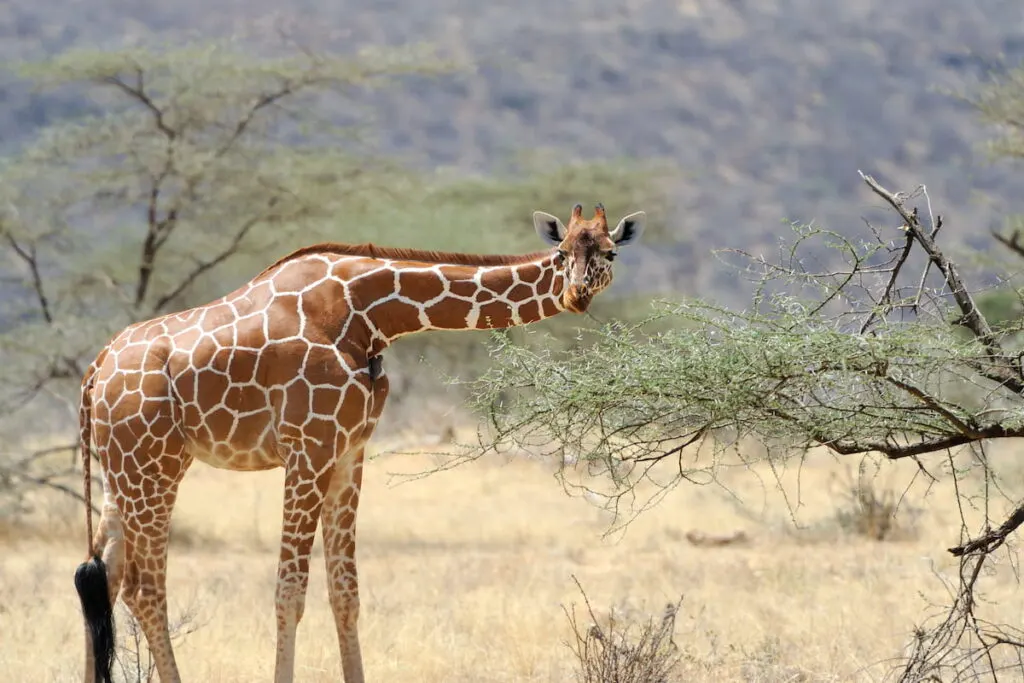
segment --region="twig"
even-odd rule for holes
[[[144,84],[144,71],[140,66],[135,66],[136,80],[135,86],[131,86],[116,75],[103,76],[96,81],[100,83],[113,86],[131,97],[151,111],[157,128],[170,140],[176,139],[178,133],[166,123],[165,114],[145,91]]]
[[[922,191],[924,195],[929,214],[929,219],[933,228],[929,236],[934,240],[937,236],[943,225],[942,215],[936,216],[932,209],[930,196],[927,191],[926,186],[922,184]],[[918,311],[922,294],[933,262],[930,259],[925,265],[919,282],[916,291],[913,307],[915,313]]]
[[[296,84],[286,80],[278,90],[259,96],[246,113],[237,121],[230,137],[214,154],[215,158],[220,157],[227,153],[235,143],[244,133],[259,112],[263,109],[283,98],[295,94],[301,87],[313,84],[316,79]]]
[[[80,445],[78,441],[72,443],[35,450],[17,463],[18,467],[24,466],[37,459],[51,455],[70,451],[74,453],[78,452]]]
[[[906,238],[906,242],[893,269],[881,296],[878,305],[888,311],[891,309],[890,301],[891,293],[897,280],[902,267],[907,260],[911,251],[914,241],[913,235],[908,231]],[[875,318],[878,317],[878,309],[874,308],[859,330],[859,334],[864,334]]]

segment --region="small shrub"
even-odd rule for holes
[[[589,627],[584,628],[578,619],[574,608],[565,610],[575,641],[567,643],[578,661],[577,679],[583,683],[667,683],[683,657],[673,639],[675,620],[681,601],[667,604],[660,619],[648,615],[646,621],[611,611],[602,626],[579,582],[573,577],[585,603],[590,622]]]
[[[127,609],[122,609],[118,620],[125,625],[126,636],[122,645],[118,647],[117,660],[121,670],[122,678],[125,683],[151,683],[157,678],[156,665],[151,653],[146,645],[145,638],[140,625]],[[198,621],[198,604],[192,603],[175,619],[170,622],[169,629],[172,643],[179,643],[199,629],[201,625]]]
[[[912,535],[912,520],[906,519],[910,514],[910,510],[903,510],[904,514],[899,514],[902,508],[900,497],[894,489],[879,484],[876,478],[863,476],[863,471],[856,481],[849,481],[845,488],[843,504],[836,510],[835,519],[840,528],[845,531],[878,541],[897,540]]]
[[[814,679],[807,673],[798,668],[784,663],[784,657],[781,642],[777,636],[768,636],[751,650],[741,646],[740,651],[743,657],[741,672],[742,680],[748,683],[805,683]]]

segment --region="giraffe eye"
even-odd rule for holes
[[[568,255],[566,251],[562,249],[559,249],[557,253],[558,253],[558,257],[563,264],[566,260]]]
[[[614,261],[615,257],[617,256],[617,252],[613,250],[612,251],[604,252],[605,257],[609,262]]]

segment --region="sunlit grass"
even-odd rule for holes
[[[674,637],[684,654],[678,680],[804,680],[880,680],[931,602],[943,604],[943,588],[933,571],[950,578],[957,567],[944,549],[957,539],[956,511],[943,509],[947,491],[912,485],[904,501],[922,509],[912,540],[877,543],[844,531],[835,520],[846,482],[844,466],[823,455],[781,476],[792,502],[798,483],[801,497],[796,530],[769,471],[727,470],[724,478],[745,506],[738,505],[717,488],[682,487],[620,534],[604,538],[608,517],[580,498],[567,498],[546,464],[533,461],[481,461],[400,485],[389,474],[419,472],[438,463],[433,455],[383,455],[368,464],[360,517],[361,635],[367,674],[374,681],[569,681],[575,661],[565,643],[571,635],[562,607],[582,603],[572,577],[576,575],[599,614],[613,608],[639,615],[660,614],[665,604],[683,596]],[[185,481],[175,520],[169,587],[173,615],[197,607],[199,630],[176,648],[186,681],[265,681],[272,676],[275,637],[273,604],[282,473],[236,474],[196,465]],[[0,539],[0,679],[41,681],[80,680],[82,629],[71,577],[85,547],[79,506],[62,502],[41,513],[39,524]],[[298,649],[297,681],[340,680],[340,667],[320,555],[317,549]],[[1002,566],[992,583],[1000,615],[1016,621],[1024,604],[1008,567]],[[748,543],[696,548],[685,540],[689,530],[715,535],[745,530]],[[903,491],[916,467],[890,464],[881,485]]]

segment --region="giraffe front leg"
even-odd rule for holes
[[[296,443],[290,447],[286,467],[282,538],[275,598],[277,625],[277,650],[275,668],[275,683],[292,683],[294,674],[295,662],[296,631],[304,611],[305,596],[308,585],[309,561],[320,514],[333,472],[335,459],[334,450],[318,444],[313,446]]]
[[[358,633],[359,597],[356,558],[356,521],[362,475],[364,450],[361,446],[340,457],[336,466],[321,515],[323,526],[324,548],[330,604],[335,618],[345,683],[363,683],[364,677]]]

